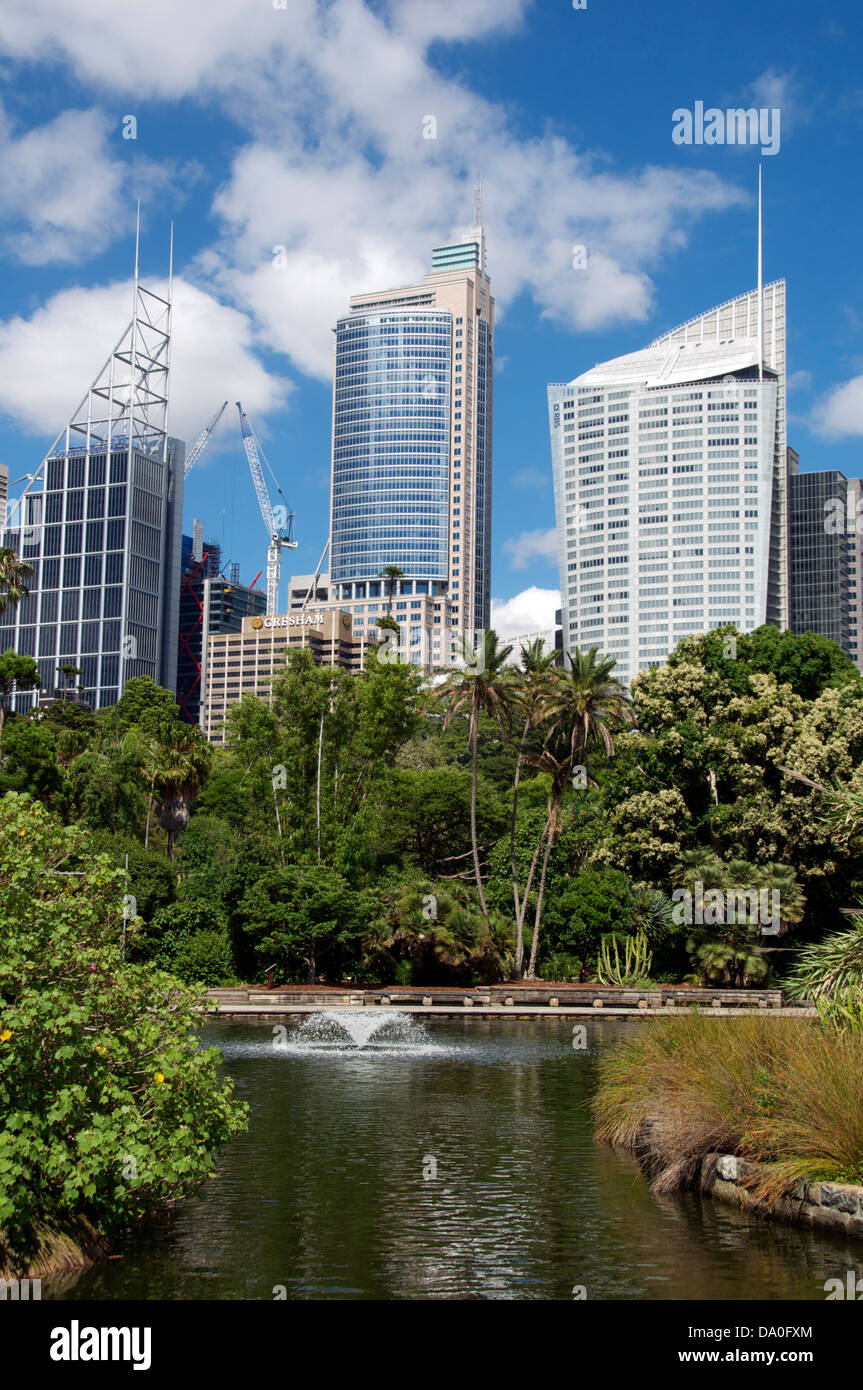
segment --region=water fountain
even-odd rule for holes
[[[388,1050],[413,1047],[428,1042],[429,1035],[424,1023],[415,1017],[395,1010],[365,1008],[360,1010],[330,1010],[314,1013],[296,1030],[295,1039],[297,1046],[334,1046],[341,1049],[349,1045],[358,1050],[384,1047]]]

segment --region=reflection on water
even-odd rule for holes
[[[587,1019],[588,1050],[572,1048],[572,1024],[561,1020],[435,1019],[369,1010],[278,1025],[217,1023],[206,1027],[205,1039],[220,1046],[240,1096],[251,1104],[251,1128],[225,1151],[204,1196],[181,1204],[171,1221],[127,1250],[124,1258],[72,1277],[43,1282],[43,1298],[270,1299],[281,1285],[288,1299],[413,1298],[569,1299],[580,1284],[593,1299],[824,1299],[824,1282],[853,1268],[863,1278],[862,1254],[842,1239],[765,1223],[697,1194],[652,1195],[632,1158],[594,1143],[588,1108],[598,1050],[643,1021]]]

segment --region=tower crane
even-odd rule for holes
[[[262,460],[266,465],[281,496],[281,490],[240,402],[237,402],[243,441],[262,517],[270,539],[267,552],[267,599],[266,610],[268,617],[277,613],[280,583],[281,549],[296,549],[298,543],[292,537],[294,516],[282,505],[275,510],[284,514],[284,522],[280,524],[274,510],[263,474]]]
[[[191,469],[203,452],[212,435],[217,427],[222,415],[228,404],[227,399],[195,441],[185,462],[184,477],[187,477]]]

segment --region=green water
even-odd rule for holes
[[[863,1278],[863,1252],[838,1239],[759,1221],[696,1195],[653,1197],[631,1158],[594,1143],[588,1108],[598,1051],[639,1022],[587,1019],[587,1049],[572,1047],[572,1023],[565,1020],[422,1019],[410,1025],[404,1017],[357,1048],[337,1024],[288,1025],[287,1046],[276,1047],[270,1023],[218,1024],[206,1028],[205,1039],[220,1046],[240,1096],[251,1104],[250,1129],[220,1155],[217,1177],[203,1196],[181,1204],[171,1220],[110,1262],[78,1275],[43,1281],[43,1299],[273,1299],[278,1288],[289,1299],[572,1299],[575,1286],[584,1286],[589,1300],[766,1299],[825,1300],[824,1281],[853,1269]]]

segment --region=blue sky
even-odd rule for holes
[[[803,0],[762,5],[730,0],[721,7],[597,0],[576,11],[568,0],[296,0],[150,0],[145,10],[104,0],[5,0],[0,17],[0,70],[5,78],[0,117],[0,248],[5,262],[0,309],[0,456],[15,476],[32,471],[101,366],[128,317],[135,200],[143,199],[143,270],[154,282],[166,274],[169,221],[175,221],[174,430],[191,441],[226,396],[232,402],[215,441],[187,482],[185,521],[199,515],[247,583],[265,563],[265,536],[244,458],[233,402],[242,399],[296,515],[295,571],[313,569],[328,531],[331,328],[352,292],[411,282],[427,271],[432,245],[460,236],[471,224],[473,178],[483,175],[489,267],[499,315],[496,335],[493,590],[496,620],[503,631],[522,631],[549,616],[557,590],[545,387],[628,350],[755,284],[756,148],[674,145],[671,115],[677,108],[753,106],[781,111],[781,149],[765,159],[765,278],[788,280],[790,438],[805,469],[835,467],[859,477],[863,428],[863,270],[860,256],[863,27],[852,0],[822,8]],[[587,247],[587,270],[571,265],[575,244]],[[427,115],[437,119],[437,139],[422,138]],[[274,268],[273,246],[286,247],[286,269]],[[126,116],[135,116],[137,139],[122,138]]]

